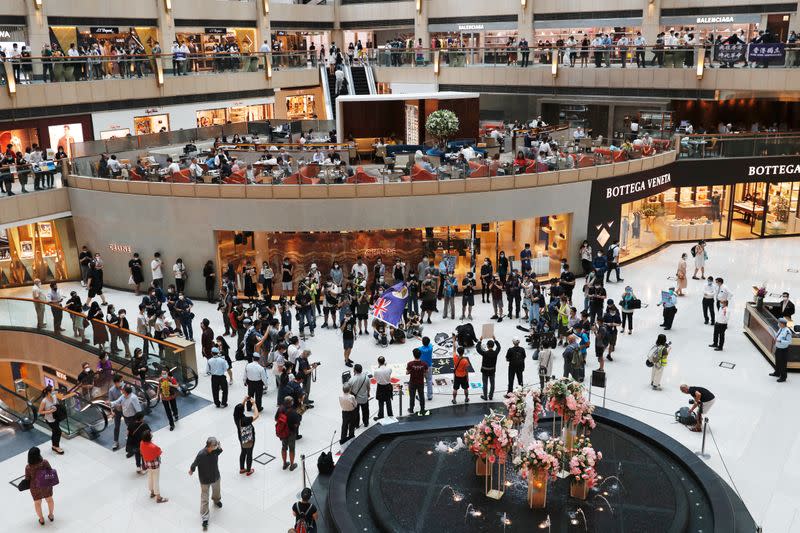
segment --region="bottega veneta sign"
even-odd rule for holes
[[[749,166],[748,176],[779,176],[789,174],[800,174],[800,165],[762,165],[758,166]]]
[[[665,173],[665,174],[627,184],[615,186],[610,186],[606,188],[606,193],[605,197],[607,199],[641,192],[670,183],[671,181],[671,173]]]

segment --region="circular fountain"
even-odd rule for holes
[[[545,509],[530,509],[527,503],[527,484],[508,466],[504,494],[500,501],[486,498],[484,479],[476,476],[474,455],[456,445],[463,432],[499,405],[475,404],[434,410],[428,418],[413,417],[387,426],[377,425],[351,444],[340,458],[328,488],[327,513],[332,530],[344,532],[402,531],[471,532],[527,531],[670,532],[755,531],[754,523],[743,504],[720,478],[690,451],[669,437],[640,422],[615,412],[598,408],[593,412],[597,425],[590,435],[595,447],[603,452],[603,460],[598,469],[600,477],[584,502],[570,497],[569,479],[551,482]],[[540,421],[536,434],[560,432],[559,421],[544,416]]]

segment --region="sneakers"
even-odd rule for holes
[[[284,470],[288,469],[289,465],[289,463],[288,462],[284,462],[283,465],[282,469]]]
[[[208,520],[203,520],[202,525],[203,531],[207,531],[208,527]]]
[[[293,471],[299,466],[295,463],[294,463],[290,465],[289,470],[292,471]]]
[[[223,506],[222,501],[221,503],[221,499],[220,501],[215,501],[214,504],[217,508],[222,508]]]
[[[117,451],[120,447],[119,443],[115,441],[112,447],[112,451]]]

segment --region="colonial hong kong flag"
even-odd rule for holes
[[[404,282],[401,282],[384,291],[382,295],[375,302],[372,308],[372,313],[375,318],[388,324],[395,327],[399,327],[399,325],[402,321],[403,313],[408,297],[408,291]]]

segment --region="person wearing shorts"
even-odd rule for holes
[[[290,262],[288,257],[285,257],[282,264],[282,269],[281,280],[282,294],[286,296],[292,293],[293,289],[292,285],[293,277],[293,271],[294,265]]]
[[[469,358],[464,355],[464,347],[457,347],[456,337],[454,333],[452,337],[453,349],[454,377],[453,384],[453,394],[452,403],[457,404],[457,396],[459,388],[464,390],[465,403],[469,403],[469,394],[468,371],[470,364]]]

